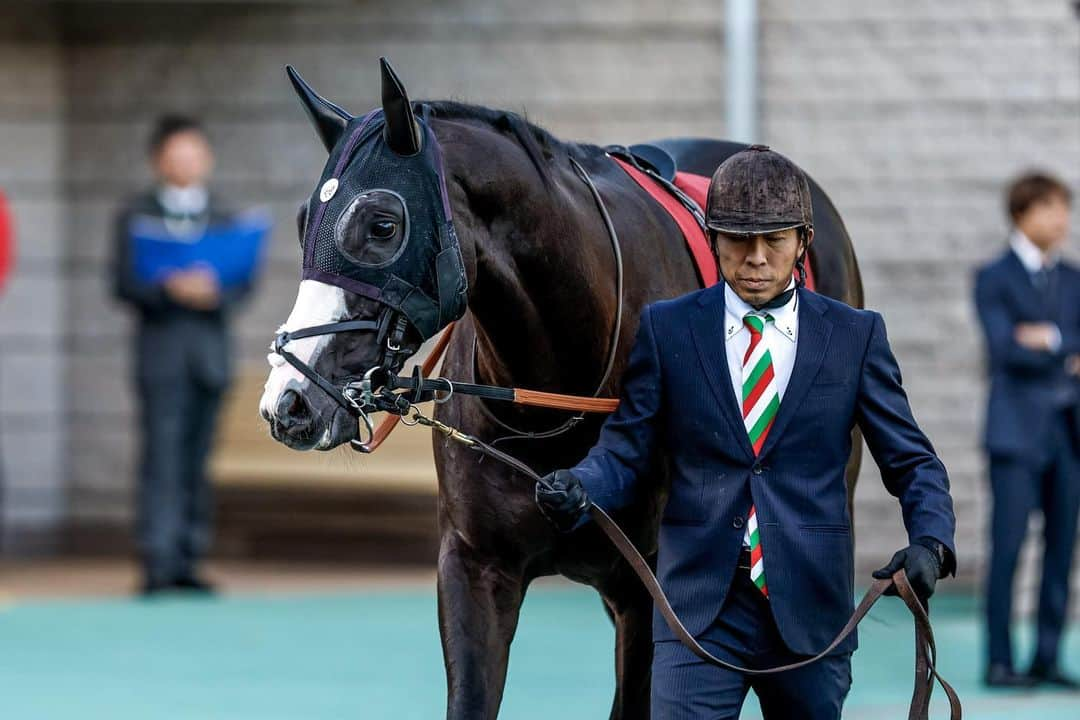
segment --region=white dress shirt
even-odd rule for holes
[[[184,187],[164,184],[158,188],[157,196],[160,203],[167,213],[175,215],[198,215],[204,212],[208,204],[209,195],[205,187],[196,185]]]
[[[157,198],[165,212],[162,221],[174,241],[183,242],[195,242],[202,234],[209,220],[204,215],[209,203],[209,192],[204,186],[191,186],[185,187],[163,184],[157,189]]]
[[[725,285],[725,345],[728,365],[736,404],[741,414],[743,381],[743,360],[750,341],[750,332],[742,321],[747,313],[763,314],[767,312],[775,321],[765,323],[762,337],[771,355],[774,372],[774,381],[781,401],[791,378],[796,352],[798,332],[798,292],[794,293],[787,303],[780,307],[763,311],[755,310],[735,293],[729,285]],[[787,289],[794,287],[795,283],[793,278]],[[749,547],[745,536],[742,547]]]
[[[1033,274],[1044,268],[1049,269],[1053,268],[1058,262],[1058,253],[1053,252],[1044,254],[1042,250],[1037,246],[1019,229],[1014,228],[1009,237],[1010,246],[1028,272]]]
[[[778,394],[782,400],[790,379],[796,354],[798,331],[798,292],[794,293],[785,305],[765,311],[756,311],[736,294],[729,286],[725,284],[725,345],[732,386],[737,406],[742,410],[743,360],[750,341],[750,332],[742,321],[747,313],[763,314],[767,312],[775,320],[765,325],[763,332],[763,340],[767,345],[773,362],[774,376]],[[794,278],[788,288],[795,286]]]

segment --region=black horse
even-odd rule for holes
[[[604,375],[620,302],[623,309],[613,368],[600,396],[615,397],[643,305],[699,289],[700,281],[676,223],[600,146],[562,142],[513,113],[449,102],[410,103],[395,75],[383,62],[382,135],[369,142],[386,144],[404,163],[437,145],[447,214],[456,230],[467,283],[467,303],[443,362],[442,375],[453,380],[589,396]],[[652,602],[633,573],[598,529],[588,526],[570,535],[557,535],[535,508],[531,481],[436,434],[434,448],[439,487],[438,608],[448,685],[448,719],[495,718],[502,698],[509,651],[526,591],[532,579],[557,573],[597,589],[616,628],[616,689],[611,718],[648,717]],[[294,83],[332,158],[323,183],[301,212],[301,237],[309,245],[337,235],[337,247],[380,257],[380,242],[419,242],[408,224],[427,215],[428,208],[404,205],[390,175],[372,180],[373,164],[342,159],[342,145],[356,136],[359,121],[320,97],[294,75]],[[459,395],[436,407],[436,419],[500,446],[542,473],[575,464],[595,442],[604,417],[595,415],[567,424],[570,413],[495,403]],[[356,422],[326,390],[285,362],[275,361],[260,408],[275,438],[297,449],[327,449],[356,437]],[[402,304],[389,310],[384,297],[312,270],[306,274],[286,330],[359,318],[402,317]],[[814,207],[817,232],[810,264],[821,292],[860,306],[861,284],[850,239],[835,208],[815,184]],[[338,386],[386,360],[385,321],[371,331],[304,338],[289,343],[295,357]],[[657,531],[669,480],[659,470],[640,502],[615,517],[646,556],[655,556]],[[723,141],[664,141],[683,169],[707,175],[740,145]],[[349,208],[332,232],[311,226],[322,196],[343,192]],[[574,161],[590,176],[609,214],[621,248],[624,291],[616,297],[616,260],[601,210]],[[420,321],[401,324],[400,357],[414,353],[433,330]]]

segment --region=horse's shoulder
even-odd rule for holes
[[[851,326],[865,330],[873,326],[874,320],[880,313],[871,309],[864,309],[853,307],[839,300],[808,290],[804,289],[802,297],[813,307],[828,318],[833,325]]]
[[[647,314],[652,325],[653,331],[658,334],[663,334],[675,328],[683,328],[683,323],[697,304],[699,299],[710,288],[702,288],[676,297],[660,299],[647,303],[643,310],[643,317]]]
[[[670,319],[676,316],[685,314],[707,293],[711,290],[711,286],[695,290],[675,297],[656,300],[648,304],[654,322]]]

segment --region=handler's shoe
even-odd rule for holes
[[[137,595],[142,598],[146,599],[154,597],[171,590],[171,584],[166,582],[154,579],[145,579],[137,590]]]
[[[1017,673],[1007,666],[1002,664],[992,664],[987,670],[984,681],[987,686],[998,688],[1029,688],[1034,686],[1038,681],[1030,675]]]
[[[172,583],[172,587],[176,589],[193,593],[208,595],[216,594],[216,588],[213,583],[197,576],[188,576],[177,579]]]
[[[1058,667],[1045,667],[1033,665],[1028,674],[1035,683],[1042,684],[1053,685],[1061,688],[1075,691],[1080,689],[1080,683],[1077,679],[1064,674]]]

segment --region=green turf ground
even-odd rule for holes
[[[47,720],[101,718],[111,720],[284,720],[441,718],[445,683],[437,634],[434,593],[376,592],[363,594],[239,596],[207,601],[185,599],[37,602],[0,607],[0,719]],[[594,594],[581,588],[545,587],[530,592],[512,653],[502,717],[514,720],[606,718],[612,690],[612,631]],[[965,717],[1051,720],[1080,719],[1080,697],[1061,693],[988,693],[978,685],[980,634],[973,602],[959,597],[935,601],[934,614],[943,674],[955,684],[965,703]],[[899,601],[891,600],[864,624],[845,718],[904,718],[912,679],[911,626]],[[1080,670],[1080,632],[1068,637],[1067,664]],[[743,717],[760,717],[751,698]],[[934,717],[947,717],[939,703]]]

